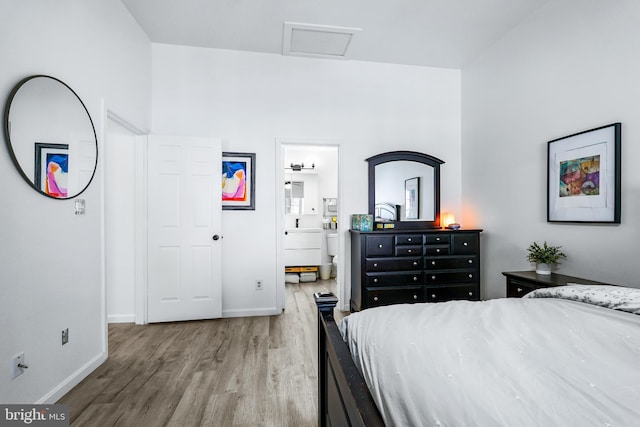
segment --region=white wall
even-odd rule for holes
[[[563,246],[569,258],[558,268],[561,273],[624,285],[640,287],[635,268],[637,239],[640,234],[640,171],[634,164],[640,156],[640,102],[640,86],[637,82],[640,74],[640,3],[633,0],[594,1],[558,0],[549,2],[462,71],[463,109],[463,222],[485,228],[483,239],[483,297],[504,296],[504,278],[501,271],[532,269],[525,258],[527,246],[534,240]],[[617,121],[622,122],[622,225],[589,225],[546,223],[546,159],[547,141]]]
[[[105,357],[105,319],[101,261],[102,188],[101,170],[82,197],[86,200],[86,216],[74,215],[74,201],[53,200],[38,194],[25,183],[14,168],[6,149],[0,155],[0,179],[3,191],[0,213],[0,268],[2,272],[0,301],[0,403],[53,402]],[[150,43],[121,3],[109,0],[82,1],[78,0],[28,0],[17,2],[2,0],[0,4],[0,23],[4,36],[0,38],[0,95],[5,100],[15,83],[30,74],[48,74],[63,80],[74,89],[86,104],[100,138],[102,127],[101,99],[105,99],[109,108],[142,128],[148,127],[150,111]],[[11,382],[9,374],[10,358],[23,350],[29,370]],[[61,347],[61,329],[70,328],[70,343]]]
[[[107,322],[112,323],[135,322],[136,248],[136,220],[136,179],[135,134],[112,120],[107,120],[107,125],[103,153],[105,177],[105,253]]]
[[[223,316],[258,311],[276,305],[276,222],[274,202],[276,198],[276,138],[330,138],[341,140],[340,159],[346,172],[341,182],[345,196],[340,205],[341,231],[346,237],[350,213],[367,213],[367,158],[378,153],[399,149],[425,152],[446,161],[442,168],[442,209],[458,213],[460,204],[460,163],[461,115],[460,72],[456,70],[348,61],[335,61],[221,50],[153,44],[153,106],[152,131],[158,133],[222,137],[224,151],[256,152],[256,211],[223,211]],[[265,289],[256,293],[254,289],[254,279],[264,279]]]

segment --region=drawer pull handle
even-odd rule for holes
[[[414,281],[418,281],[418,277],[414,276],[413,279]]]
[[[379,248],[383,248],[383,245],[381,244],[378,245]]]
[[[414,300],[417,300],[418,298],[418,296],[414,294],[413,297]]]
[[[517,288],[517,292],[519,293],[523,291],[523,289],[521,288]]]
[[[469,245],[467,244],[469,243],[465,242],[463,244],[465,247]]]
[[[410,249],[407,250],[408,253],[412,253],[412,250]]]
[[[436,261],[432,261],[431,264],[435,266],[436,265]]]
[[[469,296],[473,296],[473,292],[469,292]]]
[[[373,283],[376,283],[378,282],[378,279],[376,278],[375,277],[373,281],[375,282]]]
[[[436,280],[436,276],[434,275],[432,275],[431,278],[432,280]]]
[[[440,249],[436,249],[436,252],[439,253],[440,253],[441,250]]]
[[[469,274],[468,276],[469,278],[473,278],[473,274]]]
[[[471,259],[469,259],[468,262],[469,264],[473,264],[473,260]]]
[[[438,241],[442,240],[438,237],[437,236],[435,240]]]
[[[408,238],[407,240],[408,242],[412,242],[412,238]]]
[[[378,267],[378,264],[376,263],[373,264],[374,267]]]
[[[418,264],[417,260],[416,262],[415,260],[413,263],[413,266],[417,266]]]
[[[378,301],[378,297],[377,296],[372,299],[377,302]]]
[[[431,296],[434,300],[436,298],[436,294],[432,294]]]

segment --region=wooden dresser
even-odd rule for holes
[[[450,230],[428,229],[402,231],[392,230],[365,232],[351,230],[351,311],[358,311],[372,307],[391,304],[421,302],[436,302],[461,299],[480,300],[480,230]]]

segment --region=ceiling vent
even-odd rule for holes
[[[341,59],[347,59],[347,52],[355,34],[362,30],[357,28],[340,27],[332,26],[285,22],[284,27],[283,50],[283,55]]]

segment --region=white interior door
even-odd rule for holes
[[[221,317],[221,143],[217,139],[152,135],[148,139],[148,204],[147,305],[149,322],[179,321]]]

